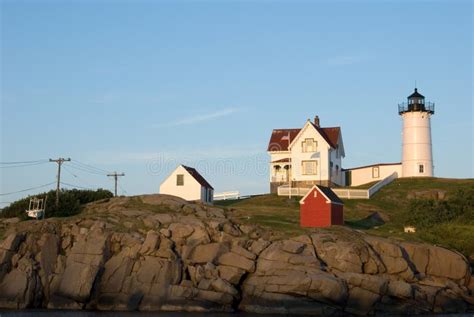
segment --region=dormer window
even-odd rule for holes
[[[305,152],[316,152],[317,148],[317,143],[314,139],[310,138],[306,138],[302,143],[302,151]]]

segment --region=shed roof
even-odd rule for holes
[[[331,188],[323,186],[318,185],[314,185],[308,192],[300,201],[300,204],[304,202],[311,192],[315,189],[319,191],[320,193],[324,195],[328,202],[330,202],[335,204],[339,204],[343,205],[344,204],[342,200],[334,193]]]
[[[182,165],[191,176],[202,186],[207,188],[214,189],[199,172],[194,168],[183,165]]]

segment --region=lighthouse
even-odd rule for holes
[[[399,114],[402,118],[403,122],[402,141],[402,177],[433,177],[433,166],[430,118],[434,114],[435,106],[433,102],[425,102],[425,97],[415,88],[413,93],[407,97],[407,101],[398,105]]]

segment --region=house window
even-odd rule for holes
[[[305,152],[315,152],[317,148],[317,143],[314,139],[310,138],[306,138],[305,141],[302,142],[302,151]]]
[[[424,165],[423,164],[419,164],[419,173],[424,173]]]
[[[339,173],[339,167],[340,166],[336,165],[336,177]]]
[[[379,172],[379,167],[373,167],[372,170],[372,177],[374,178],[378,178],[380,177]]]
[[[314,197],[315,199],[318,195],[318,193],[316,189],[314,192]]]
[[[177,177],[177,186],[184,186],[184,175],[182,174],[178,174]]]
[[[309,161],[302,161],[302,169],[303,175],[317,175],[317,161],[313,160]]]

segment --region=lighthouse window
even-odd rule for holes
[[[419,166],[419,173],[424,173],[424,166],[425,165],[421,164]]]

